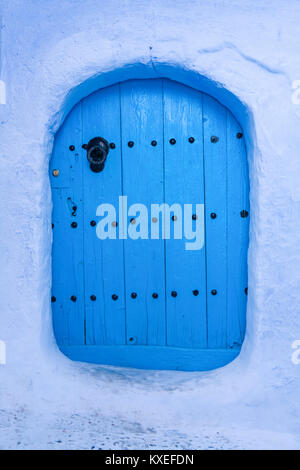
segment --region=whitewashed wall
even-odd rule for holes
[[[300,96],[296,88],[300,79],[299,43],[300,2],[293,0],[230,0],[226,1],[188,0],[114,0],[108,1],[84,0],[1,0],[1,79],[6,85],[6,104],[0,104],[1,294],[0,299],[0,339],[6,342],[7,364],[0,366],[0,408],[24,407],[42,412],[63,410],[91,412],[97,408],[104,415],[114,415],[126,420],[137,420],[151,426],[170,426],[173,422],[180,429],[202,426],[269,430],[297,435],[300,431],[300,366],[292,362],[292,342],[300,338],[299,162],[300,158]],[[79,99],[96,89],[123,79],[164,76],[207,91],[233,110],[244,129],[248,144],[251,191],[251,217],[249,261],[248,329],[242,353],[236,361],[223,369],[207,373],[179,373],[120,370],[72,363],[57,350],[52,334],[50,297],[51,277],[51,202],[48,168],[54,134],[66,114]]]

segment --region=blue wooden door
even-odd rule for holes
[[[60,349],[71,359],[96,363],[153,369],[204,370],[220,367],[231,361],[238,355],[244,338],[246,322],[249,193],[247,158],[242,130],[230,111],[210,96],[166,79],[128,81],[103,89],[87,97],[75,106],[56,135],[50,169],[53,204],[53,263],[52,304],[54,332]],[[94,137],[102,137],[110,146],[103,170],[94,172],[88,160],[88,145]],[[199,244],[189,236],[199,233]]]

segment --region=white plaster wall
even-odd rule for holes
[[[7,345],[7,365],[0,365],[0,409],[22,408],[42,413],[75,412],[93,413],[96,409],[104,416],[113,416],[151,426],[192,430],[196,434],[201,426],[215,428],[271,430],[280,433],[290,433],[297,441],[300,430],[299,367],[291,361],[293,340],[300,339],[299,160],[300,136],[300,104],[293,98],[293,82],[300,79],[299,43],[300,1],[268,0],[261,1],[147,0],[42,0],[1,0],[1,79],[6,83],[7,103],[0,105],[0,138],[1,264],[0,337]],[[48,171],[54,133],[77,100],[96,89],[119,80],[146,76],[166,76],[208,91],[232,109],[244,128],[248,144],[251,191],[251,217],[249,261],[248,329],[242,353],[234,363],[222,369],[208,373],[183,373],[136,371],[74,363],[63,357],[56,347],[52,332],[50,296],[51,278],[51,199]]]

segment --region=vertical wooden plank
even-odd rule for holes
[[[123,241],[117,238],[101,240],[96,236],[97,226],[92,226],[91,221],[99,222],[103,217],[96,216],[97,207],[102,204],[110,204],[115,207],[117,220],[119,197],[122,193],[121,156],[120,125],[120,107],[119,84],[94,93],[82,101],[83,123],[83,141],[86,145],[89,140],[95,137],[102,137],[115,144],[115,149],[110,149],[104,169],[101,173],[95,173],[90,169],[86,151],[83,151],[83,169],[85,205],[84,218],[85,231],[84,237],[85,275],[86,340],[87,344],[125,344],[125,309],[124,286],[123,253]],[[91,300],[92,295],[96,296],[96,300]],[[116,300],[112,299],[113,295],[117,296]]]
[[[203,149],[202,118],[202,106],[201,93],[179,84],[168,80],[164,80],[164,103],[165,161],[165,198],[167,205],[180,204],[183,208],[183,204],[193,204],[193,213],[197,204],[204,204]],[[186,239],[174,239],[171,230],[171,238],[166,241],[166,295],[167,317],[167,342],[169,346],[194,347],[207,347],[206,301],[205,252],[204,247],[195,251],[186,249]],[[203,222],[200,217],[197,222],[201,226],[200,230],[204,231]],[[170,222],[173,230],[180,220]],[[194,137],[194,143],[188,142],[190,137]],[[169,139],[175,139],[176,143],[172,145]],[[172,291],[177,293],[176,297],[172,296]],[[192,219],[192,214],[185,214]],[[198,291],[198,295],[194,295],[194,291]]]
[[[66,298],[67,287],[70,280],[67,276],[67,270],[63,268],[70,263],[71,250],[69,249],[64,254],[67,263],[60,269],[61,261],[61,251],[62,247],[60,241],[60,237],[65,235],[66,227],[64,226],[64,222],[68,217],[68,212],[66,209],[65,199],[66,197],[65,190],[61,188],[52,188],[52,193],[53,209],[52,216],[53,232],[52,259],[52,296],[55,300],[52,304],[52,312],[54,333],[58,345],[67,345],[69,342],[68,320],[70,303],[68,298]]]
[[[249,226],[249,189],[248,168],[246,151],[243,134],[242,130],[236,120],[231,113],[227,110],[227,162],[228,168],[227,172],[228,176],[227,197],[228,207],[227,211],[228,215],[228,256],[227,260],[228,266],[228,280],[227,284],[228,296],[227,342],[229,348],[239,347],[242,343],[245,332],[246,306],[247,298],[245,290],[247,287],[247,258]],[[243,217],[240,215],[247,215],[248,212],[248,217]]]
[[[70,113],[55,140],[53,155],[50,165],[50,179],[52,188],[53,204],[53,212],[52,219],[53,225],[52,272],[52,295],[57,299],[52,304],[54,329],[58,344],[73,344],[80,345],[84,344],[84,323],[83,260],[83,208],[82,185],[82,162],[80,153],[82,137],[81,114],[81,105],[79,104]],[[58,176],[54,176],[53,170],[59,170]],[[72,225],[76,224],[73,229]]]
[[[148,221],[149,237],[151,228],[150,209],[152,203],[162,203],[164,198],[163,189],[163,133],[162,110],[162,80],[136,80],[121,84],[122,139],[123,159],[123,190],[128,199],[128,209],[132,204],[143,203],[148,209]],[[134,240],[129,237],[124,243],[125,249],[126,312],[127,332],[127,344],[136,344],[160,345],[165,344],[165,299],[164,244],[163,240],[138,239]],[[135,144],[131,147],[127,145],[131,140]],[[132,298],[131,293],[136,293],[138,297]],[[158,294],[157,298],[153,298],[153,294]],[[155,140],[157,145],[150,145]],[[132,229],[138,228],[133,224]]]
[[[205,168],[206,236],[207,280],[207,304],[208,326],[208,348],[226,348],[227,308],[227,192],[227,170],[226,123],[226,109],[215,100],[207,95],[203,94],[203,113],[204,147]],[[214,219],[212,214],[217,214]]]

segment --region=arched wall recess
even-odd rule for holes
[[[166,78],[148,78],[121,82],[95,91],[75,105],[56,135],[50,170],[53,204],[53,277],[52,298],[54,331],[60,349],[71,359],[98,363],[155,369],[206,370],[224,366],[238,355],[244,338],[246,323],[247,277],[247,257],[249,222],[249,193],[248,170],[244,132],[231,112],[208,94]],[[97,206],[108,203],[118,208],[119,196],[127,196],[127,204],[143,203],[150,210],[151,204],[198,204],[204,206],[204,246],[197,250],[185,250],[186,239],[125,239],[120,238],[101,240],[97,237]],[[100,135],[111,145],[104,167],[100,172],[93,171],[87,158],[87,143]],[[117,234],[121,226],[117,216],[111,223]],[[173,231],[178,221],[174,216],[170,219]],[[197,224],[197,215],[193,213],[191,224]],[[149,217],[149,226],[160,222]]]

